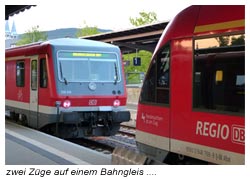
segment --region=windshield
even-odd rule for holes
[[[99,82],[115,82],[120,81],[120,72],[118,66],[117,59],[117,55],[114,53],[105,53],[81,52],[77,52],[59,51],[57,57],[58,58],[59,80],[66,83],[71,82],[88,82],[92,81]]]

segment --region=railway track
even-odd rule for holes
[[[99,152],[103,152],[105,154],[110,154],[113,152],[114,148],[114,147],[111,146],[104,143],[102,143],[96,139],[88,138],[68,138],[70,139],[66,139],[66,140],[79,145],[95,150]]]
[[[130,126],[126,125],[121,125],[120,130],[119,128],[118,134],[130,136],[130,137],[134,137],[135,139],[135,135],[136,131],[135,127]]]
[[[100,152],[102,152],[106,154],[112,154],[112,153],[116,146],[117,147],[121,147],[132,150],[137,150],[135,139],[135,128],[130,126],[122,125],[120,129],[116,135],[114,136],[107,137],[103,136],[96,137],[78,138],[73,138],[65,139],[69,141],[80,145],[97,151]]]

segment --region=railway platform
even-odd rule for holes
[[[18,125],[7,120],[5,120],[5,164],[8,165],[111,165],[111,154],[106,154],[92,150],[86,148],[47,134],[25,127]]]

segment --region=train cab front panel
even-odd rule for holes
[[[52,40],[39,44],[40,48],[37,49],[36,62],[32,58],[28,60],[31,68],[24,68],[30,79],[30,93],[35,102],[29,112],[25,112],[24,115],[27,116],[29,126],[40,129],[49,133],[62,137],[77,137],[101,135],[111,135],[116,133],[120,126],[120,123],[130,120],[130,113],[126,109],[126,100],[127,96],[126,91],[121,59],[121,54],[118,47],[104,43],[88,40],[64,38]],[[29,45],[28,49],[33,47]],[[30,114],[34,115],[31,118]]]
[[[128,121],[130,120],[130,113],[125,109],[126,103],[126,92],[119,48],[112,46],[104,47],[102,43],[96,43],[102,46],[97,46],[91,41],[87,40],[87,44],[84,46],[78,44],[81,40],[70,46],[61,46],[56,43],[51,45],[51,49],[53,58],[55,83],[55,88],[57,96],[57,99],[54,98],[54,107],[56,107],[56,117],[59,124],[67,124],[76,125],[76,128],[82,129],[80,136],[95,135],[108,135],[115,134],[118,129],[121,122]],[[62,130],[64,126],[57,128]]]

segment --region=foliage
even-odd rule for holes
[[[149,66],[152,55],[152,53],[144,50],[140,50],[137,54],[135,53],[127,54],[125,55],[124,53],[123,58],[124,60],[128,60],[130,61],[130,65],[129,66],[125,66],[125,72],[127,76],[127,82],[130,83],[139,83],[141,82],[141,78],[140,76],[141,74],[145,74]],[[143,11],[143,12],[138,13],[140,14],[140,17],[132,18],[130,17],[129,19],[131,24],[135,26],[139,26],[149,24],[154,22],[157,21],[157,17],[156,13],[152,12],[148,12],[148,13]],[[137,56],[140,57],[141,57],[141,66],[134,66],[133,63],[133,58]]]
[[[230,40],[229,36],[219,36],[221,37],[217,37],[216,39],[219,44],[220,47],[227,46],[229,44],[229,40]]]
[[[17,46],[22,45],[28,44],[31,43],[40,41],[44,41],[47,40],[47,34],[44,32],[39,31],[39,26],[34,26],[36,27],[32,27],[32,29],[27,31],[26,33],[22,35],[20,40],[16,43]]]
[[[90,35],[98,34],[101,32],[99,32],[97,27],[96,26],[94,27],[89,27],[84,20],[84,27],[77,31],[76,36],[77,37],[89,36]]]
[[[245,43],[245,35],[242,35],[237,38],[235,37],[232,37],[232,40],[231,45],[244,45]]]
[[[233,36],[230,40],[230,36],[221,36],[216,38],[217,42],[218,42],[220,47],[222,47],[232,45],[241,45],[245,44],[245,35],[240,35],[239,37]]]
[[[149,24],[154,22],[157,21],[157,16],[155,12],[149,12],[147,13],[143,11],[143,12],[138,13],[140,14],[140,17],[136,18],[132,18],[130,17],[129,19],[131,24],[135,26],[139,26]]]
[[[144,50],[140,50],[137,54],[137,56],[136,55],[136,53],[127,54],[123,54],[123,60],[125,61],[129,61],[129,66],[125,66],[124,69],[126,75],[128,75],[127,78],[127,82],[132,83],[139,83],[140,79],[140,73],[144,73],[145,74],[149,66],[152,55],[152,53]],[[141,58],[141,66],[134,66],[133,63],[133,58],[135,57],[139,57]]]

